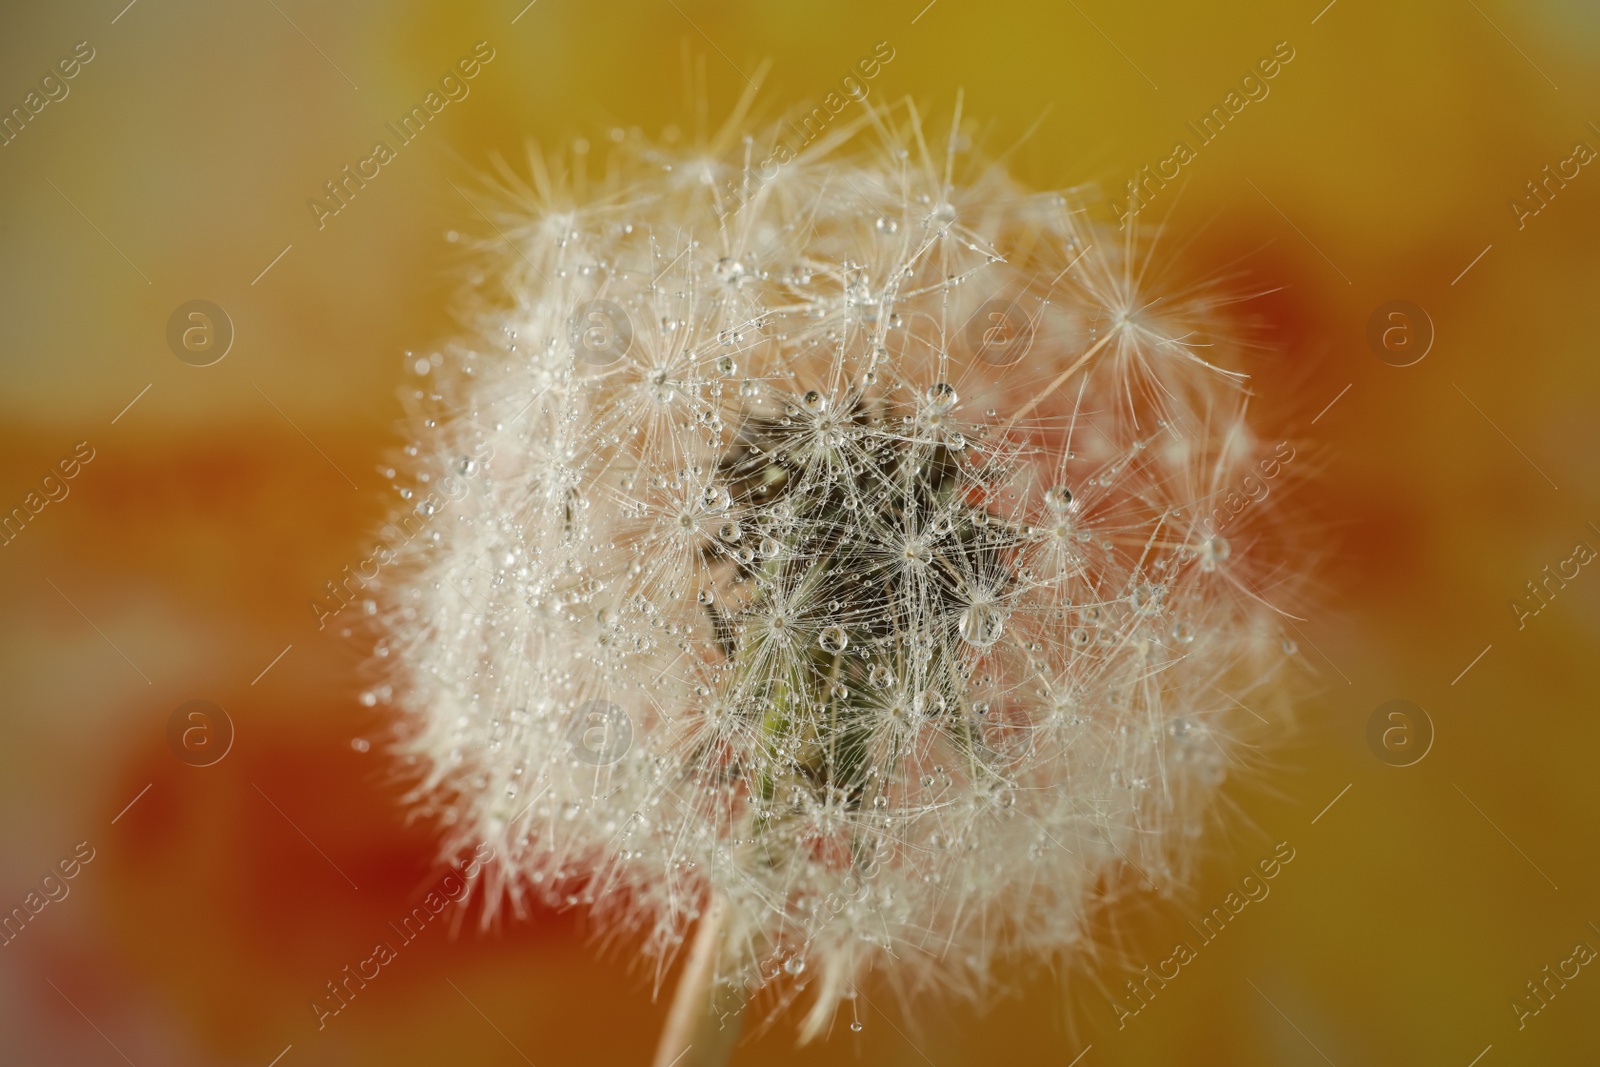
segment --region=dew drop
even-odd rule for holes
[[[882,665],[878,665],[873,667],[869,673],[869,681],[872,686],[879,689],[889,688],[894,682],[894,675],[888,668]]]
[[[805,969],[806,965],[804,960],[798,956],[791,956],[784,962],[783,967],[784,971],[791,975],[800,975]]]
[[[847,633],[843,627],[835,624],[824,628],[818,638],[818,644],[824,651],[832,653],[842,653],[847,647],[849,642]]]
[[[730,355],[724,355],[717,360],[716,366],[719,373],[725,377],[733,375],[737,370],[737,361]]]
[[[712,485],[705,488],[702,493],[701,502],[706,511],[715,512],[725,511],[731,504],[731,497],[728,489],[722,486]]]
[[[952,408],[959,400],[959,395],[954,387],[946,382],[937,382],[926,390],[926,397],[929,404],[935,411],[943,412]]]
[[[977,647],[986,648],[991,646],[1000,638],[1004,624],[1004,617],[1002,612],[996,605],[985,603],[975,603],[967,607],[960,616],[959,625],[960,634],[965,641]]]
[[[1156,614],[1161,610],[1165,597],[1166,587],[1158,583],[1142,583],[1134,588],[1130,597],[1131,604],[1136,612],[1146,615]]]
[[[732,543],[739,541],[742,536],[743,532],[739,523],[730,520],[721,524],[718,530],[718,537],[727,542]]]
[[[814,414],[822,413],[827,408],[827,399],[819,390],[809,390],[802,396],[802,404],[806,410]]]
[[[1046,505],[1060,515],[1076,509],[1077,505],[1070,490],[1064,486],[1056,485],[1045,491],[1044,498]]]

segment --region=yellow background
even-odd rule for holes
[[[539,912],[488,935],[431,929],[320,1034],[307,1005],[437,878],[427,827],[405,825],[377,747],[383,720],[359,705],[361,649],[314,624],[306,601],[363,552],[386,503],[377,469],[395,449],[404,354],[442,343],[464,258],[446,232],[489,233],[466,198],[495,152],[522,170],[526,143],[602,146],[613,125],[694,130],[696,64],[714,121],[768,58],[767,114],[820,97],[881,40],[897,52],[873,84],[875,100],[911,94],[943,125],[960,89],[980,144],[1002,152],[1037,125],[1011,160],[1033,185],[1120,188],[1285,39],[1296,57],[1151,208],[1166,247],[1200,273],[1236,275],[1240,291],[1280,290],[1251,305],[1277,364],[1257,382],[1256,416],[1303,455],[1291,498],[1320,569],[1299,645],[1319,684],[1255,781],[1235,784],[1190,900],[1129,902],[1098,978],[1108,986],[1157,958],[1279,840],[1297,851],[1272,888],[1120,1032],[1089,969],[1018,969],[1014,994],[989,1007],[920,1003],[909,1021],[869,986],[862,1029],[795,1051],[788,1019],[740,1048],[736,1063],[1131,1064],[1578,1064],[1600,1059],[1600,977],[1586,968],[1519,1032],[1509,1002],[1581,940],[1600,948],[1596,698],[1600,578],[1588,567],[1520,630],[1508,602],[1582,540],[1600,549],[1599,175],[1590,164],[1520,230],[1507,202],[1580,139],[1600,147],[1600,9],[1577,0],[1287,3],[751,3],[645,0],[636,3],[392,2],[73,0],[0,12],[0,108],[9,110],[82,39],[97,56],[0,156],[0,508],[16,506],[80,440],[97,456],[1,555],[0,908],[15,907],[54,863],[86,839],[97,855],[0,957],[0,1059],[8,1063],[269,1064],[368,1064],[645,1062],[665,1011],[624,943],[601,953],[578,918]],[[319,232],[305,202],[483,40],[497,51],[470,89]],[[221,703],[238,727],[234,749],[213,768],[185,767],[165,746],[167,716],[190,698]],[[1438,734],[1422,763],[1391,768],[1369,752],[1363,731],[1375,707],[1398,697],[1424,706]],[[195,369],[166,349],[167,315],[195,297],[223,305],[238,336],[222,363]],[[1395,369],[1367,349],[1367,317],[1391,298],[1425,306],[1438,334],[1426,360]]]

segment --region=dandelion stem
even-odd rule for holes
[[[741,990],[723,987],[715,981],[724,944],[726,908],[721,897],[714,896],[700,919],[690,953],[679,981],[654,1061],[654,1067],[724,1067],[740,1034],[744,1001]]]

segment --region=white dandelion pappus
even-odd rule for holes
[[[591,909],[608,930],[641,937],[660,974],[699,920],[703,980],[722,1001],[802,999],[801,1038],[816,1037],[874,969],[907,996],[932,989],[985,994],[997,959],[1090,952],[1085,922],[1127,880],[1163,891],[1180,882],[1221,781],[1246,758],[1256,723],[1239,702],[1274,684],[1285,660],[1274,596],[1286,568],[1207,532],[1211,498],[1264,454],[1244,421],[1240,342],[1209,289],[1155,291],[1148,252],[1059,194],[1030,194],[995,166],[929,148],[909,104],[845,131],[756,183],[733,128],[695,153],[624,137],[604,188],[581,197],[535,162],[533,186],[517,186],[494,261],[504,291],[485,291],[471,327],[418,394],[418,488],[470,474],[468,488],[408,547],[382,617],[415,802],[444,823],[448,847],[494,846],[491,893],[519,911],[528,899]],[[752,191],[729,211],[722,190],[744,179]]]

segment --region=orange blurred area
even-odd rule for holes
[[[1600,574],[1547,580],[1583,544],[1600,551],[1599,172],[1574,146],[1600,146],[1600,9],[1568,0],[1372,4],[964,3],[741,5],[722,0],[378,2],[73,1],[0,12],[0,109],[31,109],[0,154],[1,507],[32,515],[0,550],[6,692],[0,724],[0,911],[20,906],[81,842],[94,854],[0,951],[0,1062],[8,1064],[628,1064],[648,1061],[667,1008],[626,940],[602,946],[581,915],[537,910],[480,928],[478,908],[449,912],[410,943],[389,932],[446,875],[433,825],[408,820],[378,712],[361,704],[367,648],[337,620],[321,630],[308,602],[371,546],[412,363],[450,338],[467,237],[494,237],[482,175],[498,155],[525,174],[528,148],[583,155],[598,174],[609,130],[714,127],[768,60],[759,115],[768,120],[825,94],[881,41],[893,46],[873,99],[914,96],[940,138],[959,99],[973,139],[1040,188],[1096,184],[1114,201],[1284,41],[1294,56],[1151,200],[1138,224],[1188,276],[1219,277],[1250,299],[1238,312],[1262,347],[1251,410],[1263,436],[1293,441],[1301,458],[1280,491],[1316,564],[1316,598],[1296,609],[1299,650],[1319,686],[1264,757],[1268,772],[1230,787],[1189,898],[1134,901],[1104,922],[1101,961],[1018,966],[995,1004],[896,1003],[874,986],[823,1042],[796,1049],[792,1017],[747,1036],[736,1064],[1555,1064],[1596,1062],[1600,975],[1549,979],[1583,942],[1600,950],[1596,701]],[[331,218],[306,204],[482,41],[493,55],[445,110]],[[1170,982],[1127,989],[1281,841],[1295,850],[1270,890]],[[235,333],[226,359],[192,367],[168,349],[168,317],[196,298],[220,305]],[[233,722],[232,747],[212,766],[186,765],[167,743],[173,711],[191,699],[214,702]],[[1395,767],[1369,744],[1369,719],[1392,699],[1425,709],[1433,739],[1422,761]],[[1434,341],[1409,367],[1368,343],[1373,313],[1395,299],[1424,309]],[[385,938],[401,944],[395,960],[320,1028],[312,1002]],[[59,62],[93,52],[58,91]],[[51,485],[84,441],[94,457]]]

